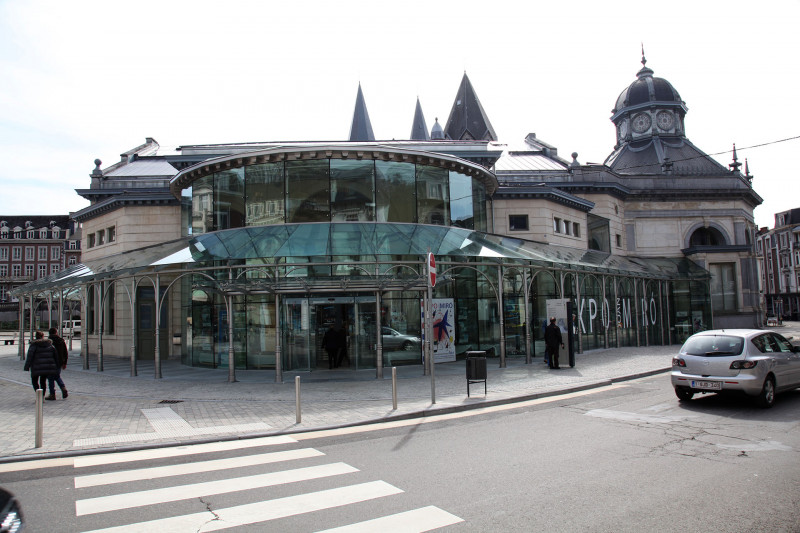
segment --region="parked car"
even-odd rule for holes
[[[671,380],[677,396],[682,401],[691,400],[694,394],[731,391],[738,391],[753,397],[758,405],[767,408],[774,404],[776,393],[800,387],[800,347],[794,346],[781,335],[771,331],[759,330],[731,330],[705,330],[692,336],[683,344],[678,355],[673,358]]]
[[[11,493],[1,488],[0,489],[0,530],[3,533],[16,533],[23,530],[23,515],[19,503]]]
[[[62,334],[64,337],[73,336],[81,336],[81,320],[66,320],[62,322]]]
[[[382,329],[382,339],[384,351],[400,350],[409,351],[418,351],[421,345],[421,340],[418,336],[403,334],[391,328],[384,326]]]

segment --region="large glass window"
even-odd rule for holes
[[[319,222],[325,222],[330,220],[329,165],[328,160],[310,160],[286,162],[287,210],[286,223]]]
[[[450,211],[451,215],[449,225],[469,229],[474,229],[474,220],[472,190],[472,180],[469,176],[455,172],[449,172],[449,183]]]
[[[284,223],[285,208],[284,175],[284,167],[283,162],[253,165],[246,168],[246,224],[250,226],[279,224]]]
[[[712,308],[716,311],[729,312],[736,311],[736,290],[735,267],[734,263],[717,263],[715,264],[710,264]]]
[[[476,179],[472,179],[472,195],[474,219],[474,230],[485,232],[488,231],[486,197],[485,185]]]
[[[331,221],[338,222],[375,221],[375,168],[374,161],[342,160],[330,160],[330,185]]]
[[[448,206],[449,200],[448,177],[448,170],[439,168],[419,165],[416,170],[417,188],[418,222],[425,224],[447,225],[449,219]]]
[[[416,199],[415,176],[415,165],[410,163],[404,163],[376,161],[375,164],[377,179],[376,187],[377,191],[376,218],[377,222],[401,222],[412,223],[416,222]]]
[[[243,227],[245,218],[244,183],[244,167],[216,173],[214,183],[214,209],[216,230]]]

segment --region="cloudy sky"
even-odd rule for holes
[[[529,131],[558,148],[564,158],[577,151],[580,163],[602,162],[613,149],[616,136],[609,116],[618,94],[636,78],[643,44],[650,69],[673,84],[690,109],[686,121],[687,137],[726,166],[734,142],[741,160],[748,159],[755,189],[765,200],[755,212],[758,226],[773,226],[775,212],[799,206],[800,107],[797,103],[800,6],[798,1],[659,2],[627,1],[528,2],[422,1],[255,1],[157,0],[122,1],[0,0],[0,181],[3,185],[2,215],[63,214],[89,205],[73,189],[87,188],[95,157],[106,167],[119,160],[119,154],[153,137],[166,149],[188,144],[258,141],[346,140],[358,85],[362,86],[377,139],[408,139],[417,96],[430,128],[436,118],[445,123],[463,72],[467,72],[502,143],[518,145]]]

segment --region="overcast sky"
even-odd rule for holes
[[[735,142],[740,160],[748,159],[755,190],[765,201],[755,212],[758,226],[773,226],[775,211],[799,207],[800,107],[797,103],[800,3],[793,1],[549,2],[403,1],[170,1],[0,0],[0,108],[2,215],[66,214],[89,204],[73,190],[88,187],[95,157],[106,167],[119,160],[119,154],[153,137],[166,149],[188,144],[267,141],[346,140],[360,81],[377,139],[408,139],[418,96],[430,130],[436,116],[444,126],[463,72],[467,72],[501,142],[516,146],[531,132],[556,147],[566,160],[576,151],[580,162],[603,162],[615,145],[615,130],[609,119],[618,94],[636,79],[643,42],[649,68],[672,83],[688,106],[686,134],[693,143],[727,167]]]

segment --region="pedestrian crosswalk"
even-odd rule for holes
[[[307,521],[312,530],[341,533],[416,532],[429,531],[461,522],[461,518],[434,506],[400,510],[381,516],[378,507],[360,506],[348,516],[346,509],[351,506],[404,494],[403,490],[382,480],[374,480],[354,467],[343,462],[328,461],[324,453],[308,447],[286,435],[224,443],[216,443],[80,457],[75,459],[75,516],[89,533],[105,533],[215,531],[251,525],[265,531],[287,530],[273,521],[309,517],[311,513],[335,513],[336,520],[328,522],[317,514]],[[192,455],[231,451],[228,457],[207,459]],[[150,461],[175,463],[136,468],[136,462]],[[373,510],[380,516],[365,516],[365,509]],[[316,527],[320,524],[337,524],[334,528]],[[147,519],[131,521],[131,517]],[[390,504],[393,511],[399,506]],[[203,503],[213,500],[215,505]]]

